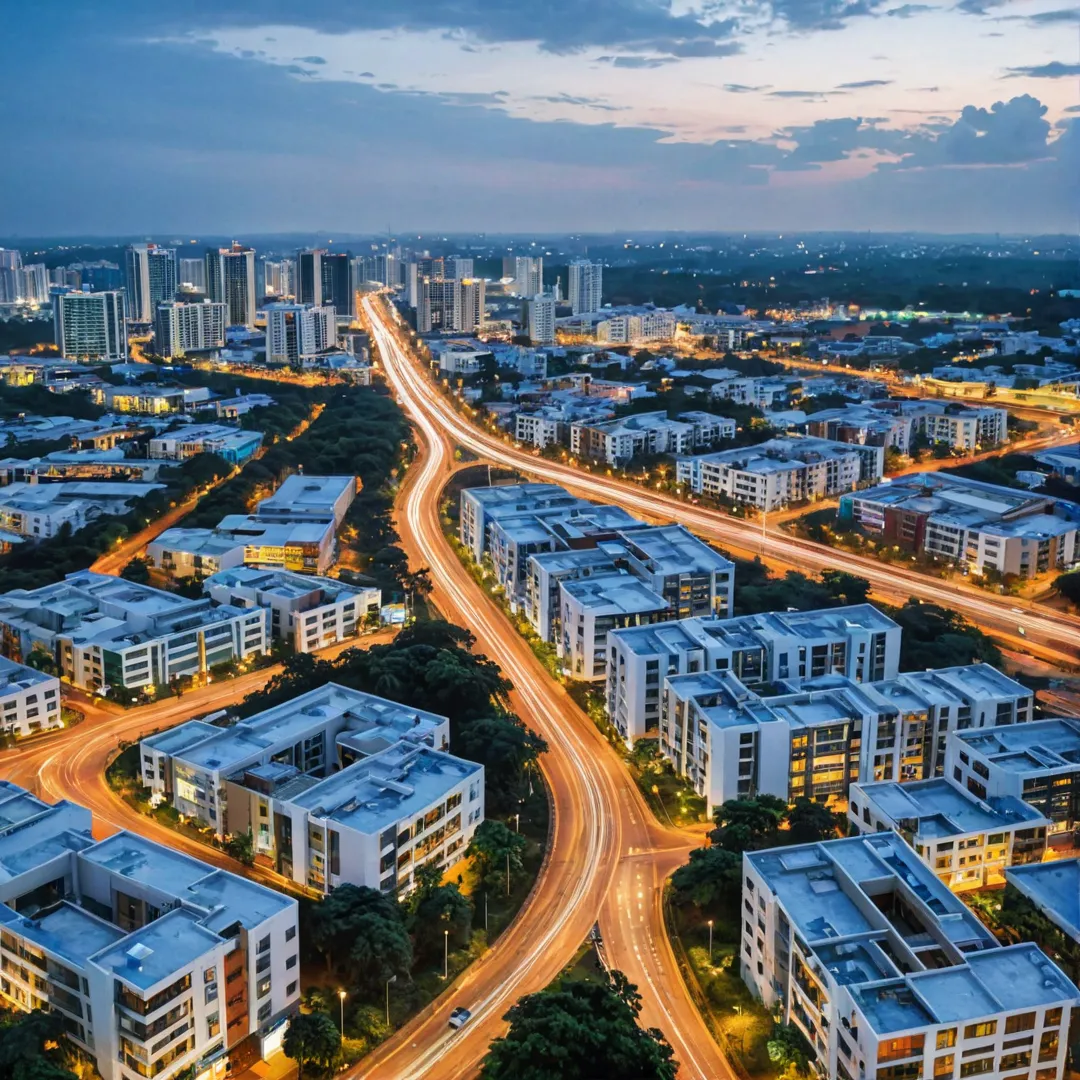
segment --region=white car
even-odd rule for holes
[[[465,1025],[471,1017],[471,1013],[468,1009],[461,1007],[457,1007],[451,1012],[448,1023],[451,1028],[459,1029]]]

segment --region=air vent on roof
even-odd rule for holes
[[[128,950],[125,955],[128,967],[141,970],[143,962],[153,954],[153,950],[144,944],[138,942]]]

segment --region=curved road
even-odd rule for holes
[[[897,564],[887,564],[773,530],[633,484],[532,455],[484,432],[460,415],[411,359],[382,302],[367,298],[365,306],[386,372],[404,404],[419,403],[448,439],[482,457],[544,481],[560,484],[590,497],[616,503],[644,517],[662,521],[678,520],[697,534],[737,552],[760,555],[766,560],[812,573],[836,568],[868,578],[876,596],[902,602],[909,597],[932,603],[945,603],[1010,645],[1074,666],[1080,659],[1080,617],[1054,612],[1008,597],[998,597],[975,588],[939,581]]]
[[[545,987],[569,961],[596,921],[600,922],[609,961],[639,986],[643,996],[643,1022],[664,1030],[680,1062],[680,1078],[731,1078],[730,1070],[687,995],[664,931],[660,905],[664,880],[702,840],[699,834],[658,827],[617,755],[563,689],[550,676],[499,609],[474,582],[443,536],[439,516],[441,493],[452,467],[453,445],[429,414],[427,394],[418,393],[393,370],[389,376],[420,432],[425,455],[411,468],[399,506],[398,529],[414,565],[429,566],[440,611],[475,634],[478,648],[497,661],[513,679],[512,705],[550,744],[542,764],[554,801],[554,831],[549,859],[521,915],[481,961],[471,967],[452,990],[363,1062],[355,1075],[374,1080],[408,1080],[422,1076],[453,1078],[473,1076],[491,1040],[505,1030],[504,1013],[519,997]],[[451,1008],[465,1004],[475,1013],[467,1027],[453,1033],[446,1024]]]

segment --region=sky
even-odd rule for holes
[[[907,230],[1025,233],[1077,230],[1080,211],[1080,9],[1060,0],[548,0],[332,0],[306,6],[291,0],[190,0],[170,6],[142,0],[11,0],[5,15],[4,165],[0,170],[0,236],[251,234],[292,231],[595,232],[647,230]]]

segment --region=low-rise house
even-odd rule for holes
[[[133,502],[163,488],[162,484],[127,481],[80,481],[41,483],[21,481],[11,483],[0,489],[0,542],[11,544],[54,537],[65,525],[75,532],[103,515],[122,515],[130,510]]]
[[[149,442],[149,454],[151,458],[185,461],[201,453],[214,453],[233,465],[241,465],[255,456],[262,444],[262,433],[223,425],[199,425],[191,424],[155,435]]]

